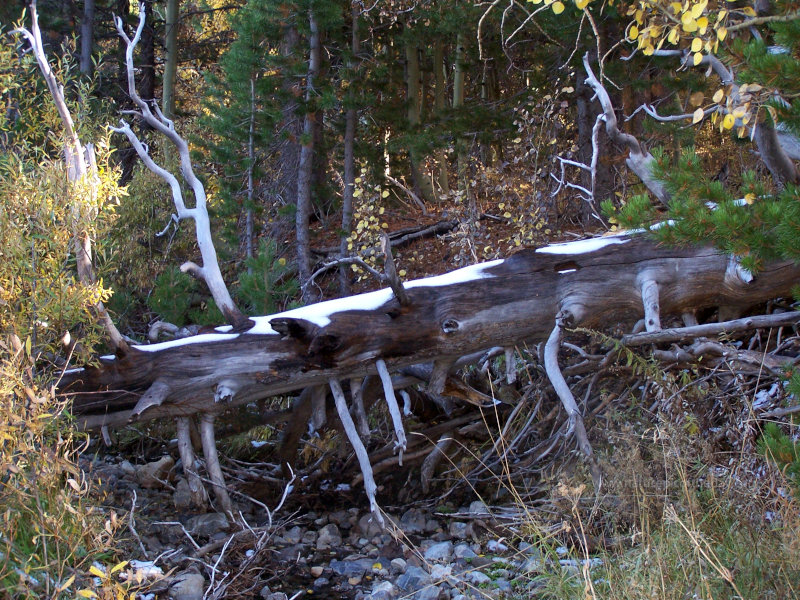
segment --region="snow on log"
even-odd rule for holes
[[[100,366],[71,371],[63,377],[59,390],[73,397],[73,410],[86,428],[123,424],[133,417],[146,419],[219,412],[231,406],[341,380],[375,375],[379,359],[393,375],[406,366],[435,363],[448,364],[456,358],[497,346],[507,348],[549,339],[557,315],[563,311],[576,316],[574,325],[601,328],[620,322],[632,322],[644,316],[642,288],[645,280],[658,297],[648,297],[662,318],[716,306],[744,308],[775,297],[787,295],[800,277],[800,266],[785,262],[768,265],[754,277],[744,277],[729,268],[729,257],[712,248],[663,248],[641,235],[627,234],[524,250],[505,259],[468,267],[443,275],[404,283],[409,303],[403,306],[389,289],[324,302],[274,315],[253,318],[255,325],[246,332],[228,333],[230,327],[220,327],[215,332],[164,343],[133,347],[122,357],[100,360]]]

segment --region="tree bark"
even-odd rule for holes
[[[93,70],[92,54],[94,43],[95,0],[84,0],[84,4],[83,17],[81,23],[81,44],[79,68],[81,73],[91,78]]]
[[[407,41],[405,47],[407,86],[407,94],[406,98],[408,123],[412,131],[416,130],[420,123],[420,76],[419,49],[412,41]],[[418,151],[413,148],[409,148],[409,157],[413,182],[416,193],[429,203],[435,201],[430,180],[421,165],[421,158]]]
[[[166,51],[162,87],[162,111],[168,119],[174,119],[175,101],[174,96],[176,81],[178,57],[178,49],[177,40],[179,17],[179,0],[167,0],[166,11],[165,46]]]
[[[355,165],[354,146],[357,123],[357,112],[354,105],[355,101],[354,83],[351,79],[348,89],[347,98],[351,105],[347,107],[345,118],[344,153],[344,163],[342,207],[340,254],[343,257],[348,255],[348,243],[347,239],[351,232],[353,209],[353,195],[355,188]],[[360,44],[358,25],[360,10],[358,2],[353,2],[351,13],[351,49],[352,57],[348,65],[351,75],[354,79],[353,71]],[[342,265],[339,270],[339,284],[341,295],[349,294],[349,271],[346,265]]]
[[[257,319],[256,327],[242,334],[214,333],[157,345],[133,347],[125,357],[64,375],[60,392],[74,395],[73,411],[86,427],[124,424],[131,418],[149,419],[218,411],[231,406],[328,383],[329,379],[354,379],[377,373],[377,362],[383,360],[391,374],[411,365],[441,362],[494,347],[511,347],[547,341],[559,314],[571,314],[577,326],[600,328],[634,322],[643,316],[642,287],[646,281],[658,282],[660,317],[713,306],[750,306],[776,296],[788,295],[800,276],[800,266],[789,263],[770,264],[748,283],[728,267],[729,258],[712,248],[667,249],[659,247],[641,235],[612,237],[520,252],[505,260],[474,266],[439,279],[435,278],[404,284],[411,304],[403,307],[388,289]],[[215,402],[214,396],[226,399],[225,405]]]
[[[311,189],[313,170],[314,140],[313,140],[315,113],[307,106],[304,124],[302,145],[298,170],[296,216],[297,261],[299,281],[302,287],[309,279],[311,272],[309,225],[311,206]],[[313,9],[309,9],[309,21],[310,31],[309,44],[310,50],[306,85],[305,98],[307,105],[313,102],[315,98],[315,80],[320,70],[320,41],[318,24]],[[303,300],[307,302],[310,300],[311,286],[306,286]]]
[[[440,40],[436,40],[434,47],[434,55],[433,59],[435,96],[434,100],[437,117],[441,118],[446,106],[446,90],[445,71],[444,48],[443,44]],[[445,149],[439,149],[436,153],[436,157],[438,169],[437,181],[439,186],[441,195],[445,195],[449,193],[449,179],[447,154]]]

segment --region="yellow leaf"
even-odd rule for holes
[[[676,2],[671,2],[670,6],[674,14],[678,14],[682,10],[682,6],[680,3]]]
[[[746,127],[744,126],[740,126],[737,131],[737,137],[742,138],[746,137]]]
[[[728,33],[726,28],[725,27],[721,27],[716,30],[718,40],[720,41],[724,41]]]
[[[380,207],[378,213],[379,211],[379,215],[383,215],[385,211],[384,207]]]
[[[696,21],[690,18],[690,19],[682,23],[682,27],[685,32],[690,33],[697,31],[698,27]]]
[[[355,190],[353,193],[353,197],[357,198],[357,197],[361,196],[362,192],[361,190]]]
[[[744,198],[745,202],[749,205],[753,204],[756,198],[755,194],[753,193],[747,193]]]
[[[650,56],[654,54],[655,49],[653,45],[648,41],[647,45],[643,48],[643,54],[646,56]]]
[[[405,269],[401,269],[398,273],[399,276],[402,277],[406,276],[407,272]],[[379,566],[377,568],[379,569],[383,567]],[[374,565],[373,568],[375,568]],[[375,563],[378,564],[380,563]]]
[[[737,119],[741,119],[746,113],[746,111],[744,107],[737,107],[733,112],[733,116]]]
[[[89,572],[93,575],[97,577],[101,577],[101,578],[105,577],[105,573],[99,569],[99,568],[94,565],[92,565],[89,570]]]
[[[77,595],[83,598],[98,598],[97,594],[93,591],[88,589],[82,589],[77,592]]]
[[[551,7],[553,12],[553,13],[557,15],[562,13],[565,9],[565,7],[563,3],[558,0],[554,2],[553,3]]]
[[[693,53],[697,53],[701,51],[703,43],[702,39],[698,37],[695,37],[692,41],[691,46],[691,50]]]
[[[590,0],[575,0],[575,3],[578,9],[583,9],[587,6],[588,6]]]
[[[382,198],[385,198],[389,196],[389,192],[388,190],[384,190],[381,195]]]
[[[707,28],[709,24],[709,22],[706,16],[702,16],[697,20],[697,24],[700,30],[701,34],[705,34]]]
[[[639,36],[639,30],[637,26],[636,25],[632,25],[629,30],[628,37],[628,39],[632,41],[636,40]]]
[[[693,62],[694,66],[695,66],[699,65],[702,61],[703,57],[702,53],[698,52],[693,55]]]
[[[520,137],[516,137],[512,142],[516,144],[520,143],[522,141]]]
[[[64,591],[70,587],[74,581],[75,579],[75,575],[72,575],[60,586],[57,589],[58,593]]]
[[[513,216],[512,215],[510,212],[507,211],[503,213],[504,218],[509,219]]]
[[[724,90],[721,88],[716,91],[713,97],[713,101],[718,104],[724,97]]]
[[[697,108],[693,114],[692,123],[695,124],[699,122],[703,119],[704,113],[703,109],[701,108]]]
[[[534,4],[540,4],[542,0],[527,0],[530,2]]]
[[[732,129],[735,123],[735,117],[731,114],[730,113],[725,115],[722,122],[722,127],[725,129]]]
[[[754,17],[756,16],[755,10],[751,7],[750,6],[746,6],[741,9],[743,13],[747,15],[747,16]]]
[[[705,10],[708,4],[707,0],[703,0],[703,1],[693,5],[691,9],[691,14],[694,19],[699,19]]]
[[[718,14],[717,15],[717,23],[718,23],[727,16],[728,12],[727,10],[720,10]]]
[[[678,28],[673,28],[668,35],[667,39],[672,45],[677,44],[677,43],[679,39],[679,33],[677,29]]]
[[[127,560],[119,563],[112,567],[110,571],[111,574],[115,573],[123,568],[128,565],[128,561]]]

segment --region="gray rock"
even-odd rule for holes
[[[180,478],[177,483],[173,495],[173,503],[176,509],[181,510],[185,510],[192,507],[192,496],[188,481],[184,478]]]
[[[347,577],[348,579],[355,576],[361,577],[368,572],[372,573],[372,567],[375,561],[368,558],[361,558],[354,560],[341,560],[333,559],[330,563],[330,568],[338,575]]]
[[[284,531],[281,537],[289,544],[298,544],[301,540],[304,532],[302,528],[298,526],[294,526],[288,530]]]
[[[455,558],[467,559],[468,558],[475,558],[477,555],[470,546],[469,544],[465,543],[459,543],[454,548],[454,554]]]
[[[424,556],[426,561],[434,562],[438,561],[443,562],[448,562],[452,559],[453,553],[453,543],[450,541],[445,541],[443,542],[435,543],[425,551]]]
[[[440,582],[446,581],[450,582],[454,582],[451,577],[452,573],[452,566],[450,565],[435,564],[431,568],[430,576],[433,581]]]
[[[522,563],[519,569],[520,572],[526,574],[537,573],[542,573],[545,569],[545,563],[543,559],[536,556],[530,556],[525,559]]]
[[[467,539],[471,532],[471,527],[467,523],[461,522],[451,522],[448,527],[448,532],[451,537],[459,539]]]
[[[382,533],[382,529],[372,514],[368,512],[363,515],[358,521],[357,525],[363,537],[367,538],[371,538]]]
[[[428,573],[420,567],[414,566],[408,566],[404,574],[397,578],[396,584],[398,587],[406,591],[415,591],[430,583],[430,577]]]
[[[406,569],[407,565],[406,561],[401,558],[396,558],[392,560],[390,564],[392,569],[397,573],[404,573]]]
[[[279,559],[283,562],[295,561],[307,551],[307,546],[303,544],[295,544],[281,549],[278,553]]]
[[[328,524],[321,528],[318,534],[316,544],[317,550],[324,550],[332,548],[339,548],[342,544],[342,538],[338,527],[334,524]]]
[[[440,529],[440,524],[437,520],[433,519],[429,519],[425,525],[425,532],[430,533],[434,532]]]
[[[349,512],[345,510],[339,510],[329,515],[329,522],[333,523],[342,529],[349,529],[352,525],[350,520],[351,516]]]
[[[136,477],[136,468],[127,460],[123,460],[119,466],[120,470],[127,476],[132,477]]]
[[[136,470],[136,478],[141,488],[152,489],[164,487],[162,482],[167,480],[171,470],[175,463],[171,456],[165,456],[157,461],[152,462],[139,466]]]
[[[467,573],[465,579],[470,583],[474,585],[480,585],[489,583],[492,579],[487,575],[480,571],[471,571]]]
[[[484,514],[489,513],[489,510],[485,503],[479,500],[471,502],[468,509],[470,514]]]
[[[427,586],[417,591],[414,597],[415,600],[438,600],[442,590],[437,586]]]
[[[202,600],[205,590],[205,580],[203,576],[198,573],[192,572],[184,572],[175,577],[169,589],[169,597],[173,600]]]
[[[315,545],[319,536],[316,532],[309,530],[304,533],[301,540],[303,544],[311,545]]]
[[[324,568],[325,567],[317,565],[319,566],[312,566],[310,570],[311,575],[316,578],[320,577],[323,573],[324,572]]]
[[[408,534],[418,533],[422,533],[425,531],[426,523],[426,516],[424,512],[416,508],[411,508],[402,515],[400,519],[400,525],[404,532]]]
[[[512,592],[512,586],[510,582],[504,578],[501,578],[494,580],[493,585],[500,591],[504,593],[508,593]]]
[[[283,592],[275,592],[264,594],[264,590],[262,589],[261,597],[265,600],[288,600],[287,594]]]
[[[188,520],[187,527],[188,531],[194,535],[206,537],[210,537],[217,533],[226,530],[229,525],[227,517],[221,513],[206,513],[208,514],[199,515],[192,517]]]
[[[388,581],[382,581],[376,583],[373,587],[370,596],[369,595],[370,600],[390,600],[396,597],[399,592],[398,588],[392,583]]]
[[[328,578],[324,577],[319,577],[313,581],[312,587],[317,588],[322,588],[326,587],[330,585],[330,581]]]

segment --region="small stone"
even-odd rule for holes
[[[489,583],[492,579],[487,575],[480,571],[470,571],[466,576],[466,580],[470,583],[474,585],[480,585]]]
[[[310,570],[311,575],[316,578],[320,577],[324,571],[324,567],[320,566],[312,566]]]
[[[430,533],[435,532],[440,529],[440,524],[437,520],[433,519],[429,519],[425,525],[425,532]]]
[[[411,508],[402,515],[400,520],[400,524],[403,530],[407,534],[418,533],[422,533],[425,531],[426,521],[426,515],[422,510],[415,508]]]
[[[432,566],[430,574],[432,580],[437,581],[446,581],[452,574],[452,566],[439,564],[436,564]]]
[[[362,576],[353,576],[348,578],[348,583],[353,586],[359,585],[361,582],[363,578]]]
[[[297,544],[289,546],[282,549],[278,553],[279,559],[283,562],[294,562],[306,552],[308,546],[301,544]]]
[[[408,566],[404,574],[397,579],[396,584],[398,587],[406,591],[415,591],[426,585],[430,582],[430,577],[428,573],[420,567],[414,566]]]
[[[328,524],[321,528],[318,534],[316,544],[317,550],[324,550],[332,548],[339,548],[342,544],[342,538],[338,528],[335,524]]]
[[[302,537],[301,542],[308,545],[314,545],[317,541],[318,535],[316,532],[309,530],[304,533]]]
[[[451,560],[453,553],[453,543],[450,541],[445,541],[443,542],[435,543],[426,550],[424,554],[425,560],[431,562],[439,561],[444,562],[448,562]]]
[[[438,600],[441,593],[441,589],[437,586],[426,586],[418,591],[414,596],[415,600]]]
[[[169,595],[172,600],[202,600],[205,592],[205,579],[201,574],[193,572],[185,572],[176,576],[169,590]]]
[[[284,531],[281,537],[289,544],[296,544],[300,542],[304,533],[302,529],[298,526],[294,526],[288,530]]]
[[[518,570],[522,573],[528,574],[537,573],[542,573],[545,569],[545,565],[544,561],[540,557],[532,556],[525,559]]]
[[[330,585],[330,581],[328,578],[324,577],[319,577],[313,581],[312,587],[317,589],[327,587]]]
[[[471,527],[467,523],[461,522],[451,522],[448,527],[448,532],[453,538],[462,539],[467,539],[467,538],[471,532]]]
[[[192,496],[188,481],[184,478],[180,478],[177,483],[173,495],[173,503],[176,509],[181,510],[186,510],[192,507]]]
[[[406,569],[407,564],[405,560],[401,558],[394,558],[390,564],[392,569],[397,573],[404,573]]]
[[[499,540],[489,540],[487,543],[487,548],[490,552],[495,553],[500,553],[504,552],[509,549],[506,544]]]
[[[485,503],[479,500],[477,500],[470,503],[468,511],[471,514],[485,514],[489,513],[489,510]]]
[[[229,524],[226,515],[219,513],[206,513],[208,514],[198,515],[190,518],[187,524],[187,529],[194,535],[206,537],[210,537],[222,531],[227,530]]]
[[[477,555],[470,546],[469,544],[463,543],[459,543],[454,548],[454,554],[455,558],[464,559],[470,558],[475,558]]]
[[[499,578],[494,581],[493,584],[498,590],[504,593],[510,593],[512,590],[512,586],[510,582],[504,578]]]
[[[132,477],[136,477],[136,468],[131,462],[127,460],[123,460],[119,466],[120,470],[127,476]]]
[[[167,480],[171,469],[174,465],[174,461],[171,456],[165,456],[157,461],[152,462],[139,466],[136,470],[136,478],[141,488],[152,489],[163,487],[163,481]]]
[[[357,525],[359,530],[364,537],[368,539],[382,533],[382,529],[372,513],[365,513],[358,521]]]
[[[399,591],[395,585],[388,581],[382,581],[375,584],[369,597],[372,600],[390,600],[396,596],[397,596]]]

